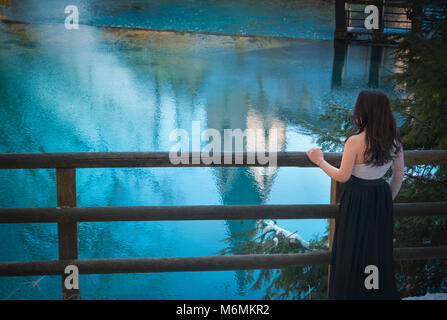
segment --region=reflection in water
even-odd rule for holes
[[[384,64],[386,58],[386,54],[389,54],[383,46],[369,46],[368,45],[364,62],[368,63],[368,82],[367,87],[376,88],[383,86],[381,76],[385,68]],[[333,66],[332,71],[332,89],[345,85],[344,81],[345,67],[347,61],[347,56],[349,53],[350,45],[346,42],[337,40],[333,42],[334,44]]]
[[[168,138],[172,129],[181,128],[191,133],[191,121],[200,121],[202,129],[215,128],[223,135],[223,129],[263,129],[267,146],[269,129],[276,129],[278,134],[278,151],[303,151],[315,145],[308,136],[303,135],[300,124],[303,119],[315,126],[327,103],[331,101],[351,108],[359,90],[368,85],[386,88],[380,75],[390,63],[388,50],[374,51],[368,46],[340,46],[331,41],[212,35],[82,26],[77,32],[66,31],[62,25],[34,25],[0,24],[0,117],[4,119],[0,135],[0,152],[134,151],[167,151],[174,145]],[[136,169],[77,169],[78,205],[85,206],[175,205],[294,203],[329,203],[329,179],[320,171],[307,168],[170,168]],[[83,223],[79,225],[79,258],[94,258],[211,255],[229,244],[221,240],[254,225],[254,221],[199,221],[195,222],[107,223]],[[197,299],[256,299],[263,296],[262,290],[248,292],[244,285],[244,272],[236,272],[237,283],[233,282],[234,272],[139,275],[101,275],[83,279],[81,293],[86,298],[98,298],[95,288],[100,288],[104,298]],[[55,206],[54,170],[5,170],[0,173],[0,207]],[[5,241],[0,242],[0,260],[36,260],[57,258],[55,227],[47,225],[0,226]],[[306,240],[324,231],[325,221],[288,221],[280,221],[281,226],[300,233]],[[59,296],[60,282],[49,277],[40,282],[52,287],[39,297],[54,298]],[[22,279],[0,279],[0,297],[6,297]],[[22,291],[16,297],[29,298],[29,291]],[[246,147],[249,151],[252,145],[249,140]]]
[[[372,46],[371,49],[371,57],[370,68],[368,86],[372,88],[376,88],[379,86],[380,72],[382,66],[381,65],[383,62],[383,47],[377,46]]]
[[[0,4],[5,1],[10,4],[4,9],[4,13],[9,19],[34,23],[64,23],[64,8],[68,5],[76,5],[79,10],[80,24],[103,26],[113,26],[137,28],[171,30],[183,30],[209,32],[219,32],[241,34],[254,34],[258,35],[332,39],[334,21],[333,4],[332,0],[300,0],[296,1],[284,0],[221,0],[217,1],[201,0],[172,0],[168,1],[150,0],[72,0],[68,1],[54,0],[41,0],[37,2],[32,0],[0,0]]]
[[[343,80],[344,68],[345,67],[348,43],[344,41],[333,40],[334,46],[333,63],[332,72],[332,88],[339,87],[343,84]]]

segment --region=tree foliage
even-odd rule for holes
[[[447,6],[439,1],[422,1],[421,6],[426,9],[423,17],[415,17],[420,19],[420,26],[403,36],[395,52],[395,59],[400,68],[399,72],[393,75],[391,80],[395,82],[396,93],[401,97],[393,101],[393,109],[401,115],[403,120],[400,130],[406,149],[418,150],[423,149],[447,149]],[[423,295],[428,292],[447,291],[447,264],[445,260],[437,259],[427,261],[407,261],[398,263],[396,267],[398,283],[402,296]],[[428,165],[407,167],[406,180],[396,201],[401,202],[447,201],[447,176],[446,165]],[[447,245],[447,218],[443,217],[396,218],[395,229],[396,247],[427,246]]]
[[[307,266],[305,267],[292,267],[281,269],[263,269],[257,274],[252,270],[247,271],[245,279],[245,285],[251,285],[251,290],[255,290],[266,287],[264,299],[268,300],[279,299],[326,299],[328,279],[327,276],[328,266]],[[308,248],[286,236],[273,230],[266,229],[267,223],[262,220],[258,220],[255,227],[257,236],[253,238],[251,230],[243,230],[227,239],[231,241],[233,245],[221,250],[219,254],[269,254],[292,253],[303,253],[311,251],[316,251],[327,250],[328,239],[326,235],[322,237],[317,236],[309,242]]]

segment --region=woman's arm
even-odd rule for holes
[[[394,200],[398,193],[401,187],[404,175],[404,162],[403,149],[401,146],[401,149],[394,160],[393,159],[392,167],[393,173],[390,182],[390,187],[392,195],[392,199]]]
[[[331,165],[324,160],[323,153],[319,148],[313,148],[307,151],[306,153],[309,159],[316,164],[328,175],[335,180],[341,182],[346,182],[350,178],[354,165],[360,144],[356,136],[351,136],[346,142],[344,148],[341,164],[339,169]]]

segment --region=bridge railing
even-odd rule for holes
[[[25,169],[52,168],[56,169],[57,206],[48,208],[0,208],[0,223],[58,223],[58,244],[59,260],[15,262],[0,262],[0,276],[62,275],[62,299],[76,299],[80,297],[79,290],[68,290],[64,285],[65,275],[64,270],[67,265],[77,265],[80,274],[141,273],[164,272],[240,270],[275,268],[283,268],[291,266],[328,265],[330,260],[330,250],[295,254],[264,254],[220,256],[120,259],[78,259],[77,222],[114,221],[166,221],[189,220],[234,220],[269,219],[329,219],[333,221],[337,214],[336,194],[337,184],[333,180],[331,186],[331,204],[313,205],[301,205],[171,206],[97,207],[76,207],[76,169],[89,168],[148,167],[250,167],[269,165],[259,163],[258,158],[253,164],[247,159],[253,159],[250,153],[219,154],[222,163],[209,165],[200,162],[200,153],[191,153],[187,164],[172,165],[168,152],[113,152],[109,153],[56,153],[0,154],[0,169]],[[429,202],[425,203],[394,203],[395,217],[424,216],[441,216],[447,214],[447,202]],[[441,258],[447,258],[447,246],[433,247],[395,248],[394,253],[394,260],[407,260]],[[447,150],[433,150],[429,151],[406,151],[404,156],[406,165],[447,163]],[[275,154],[278,166],[311,167],[316,166],[306,158],[305,152],[279,152]],[[325,159],[333,165],[339,166],[342,153],[325,153]]]

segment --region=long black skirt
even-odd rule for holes
[[[382,300],[399,299],[399,294],[395,286],[393,255],[393,207],[391,191],[388,183],[384,179],[366,180],[353,176],[344,184],[345,188],[341,196],[338,215],[336,221],[330,266],[330,275],[328,299],[342,300],[347,299],[362,300],[377,299]]]

